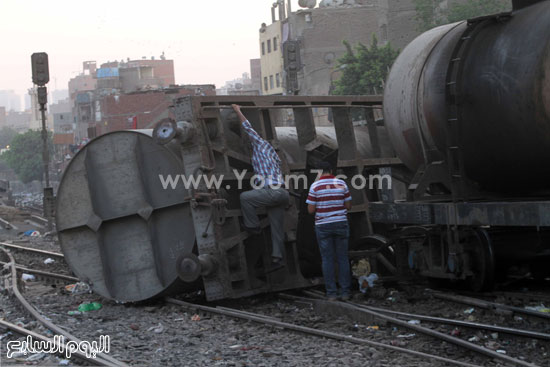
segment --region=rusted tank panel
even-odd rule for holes
[[[175,190],[164,190],[158,175],[178,174],[182,171],[180,159],[168,149],[157,145],[150,136],[151,131],[129,132],[122,131],[104,135],[92,141],[76,155],[64,173],[57,195],[56,221],[61,246],[67,262],[75,274],[83,281],[90,283],[94,291],[107,298],[123,301],[137,301],[157,296],[168,290],[180,289],[183,284],[177,277],[175,262],[179,254],[192,252],[194,244],[194,230],[186,198],[190,195],[183,185],[178,185]]]
[[[550,168],[539,163],[550,159],[550,91],[549,83],[550,61],[550,1],[542,1],[513,12],[511,17],[484,21],[468,27],[479,27],[467,41],[467,53],[464,59],[451,61],[460,63],[461,71],[458,81],[459,139],[467,176],[486,189],[502,192],[526,193],[545,188],[550,177]],[[447,146],[446,126],[449,115],[449,101],[446,97],[446,85],[451,55],[467,26],[464,22],[436,28],[420,36],[406,47],[395,63],[388,80],[384,98],[385,119],[390,139],[398,155],[411,170],[417,170],[422,163],[445,157]]]

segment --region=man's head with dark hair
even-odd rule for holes
[[[332,165],[328,162],[326,161],[322,161],[317,164],[317,169],[324,171],[323,172],[323,173],[332,174],[333,170],[333,169]]]

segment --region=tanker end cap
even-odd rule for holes
[[[176,122],[172,119],[163,119],[156,124],[153,133],[153,137],[156,143],[161,145],[165,145],[174,139],[178,134]]]
[[[198,280],[199,276],[207,276],[213,273],[217,269],[216,263],[213,257],[209,255],[200,255],[198,258],[195,254],[191,254],[181,255],[176,262],[177,272],[180,279],[188,283],[191,283]]]
[[[182,144],[183,144],[191,140],[194,136],[194,127],[189,122],[181,121],[176,123],[173,119],[169,118],[165,118],[156,124],[153,133],[153,138],[157,144],[164,145],[169,143],[175,139]]]

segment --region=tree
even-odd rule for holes
[[[462,20],[475,18],[481,16],[499,13],[509,11],[511,10],[511,4],[510,0],[469,0],[465,3],[456,3],[451,6],[449,10],[447,19],[449,23],[457,22]]]
[[[38,130],[28,130],[27,132],[16,136],[11,142],[9,150],[5,152],[0,156],[17,175],[20,180],[25,184],[34,180],[42,180],[43,171],[42,150],[42,133]],[[52,137],[50,133],[48,135],[48,142],[50,155],[53,150]]]
[[[3,127],[0,131],[0,149],[4,149],[8,146],[9,146],[11,142],[17,134],[17,133],[13,128],[9,127]]]
[[[507,11],[511,11],[511,0],[468,0],[460,2],[452,2],[448,8],[444,6],[444,0],[414,0],[417,16],[418,26],[419,30],[423,32],[432,28],[440,25],[478,17]]]
[[[345,55],[340,59],[338,68],[343,70],[341,78],[335,82],[335,87],[332,94],[337,95],[368,95],[379,94],[382,92],[384,83],[389,72],[389,70],[399,53],[397,50],[393,49],[389,43],[382,47],[378,46],[377,38],[373,35],[372,46],[368,47],[360,43],[356,47],[355,53],[349,43],[344,41],[347,51]]]

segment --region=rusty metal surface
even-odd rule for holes
[[[137,301],[156,296],[168,289],[181,285],[175,267],[177,256],[186,252],[191,252],[194,245],[194,229],[189,219],[188,191],[181,184],[174,190],[164,190],[158,175],[179,174],[183,170],[181,161],[168,149],[155,143],[147,132],[131,132],[121,131],[104,135],[88,144],[74,158],[64,173],[57,195],[57,228],[62,250],[69,265],[78,278],[91,284],[93,290],[107,298],[123,301]]]
[[[426,65],[434,50],[445,36],[461,23],[456,23],[435,28],[423,34],[410,43],[401,53],[393,65],[385,86],[384,101],[384,118],[389,137],[397,154],[409,169],[416,171],[420,165],[427,160],[426,151],[436,146],[434,138],[429,134],[435,129],[431,126],[422,132],[422,128],[428,126],[423,117],[430,118],[432,113],[422,110],[423,103],[421,94],[423,90],[431,92],[423,85],[427,82],[424,75],[425,69],[432,66]],[[445,85],[435,87],[444,98]],[[433,54],[438,58],[441,54],[435,51]],[[446,73],[447,64],[443,64],[443,68]],[[442,78],[438,73],[437,78]]]
[[[91,283],[93,290],[104,297],[121,301],[138,301],[191,288],[203,287],[208,300],[242,297],[259,293],[303,287],[311,284],[302,276],[299,252],[306,247],[317,248],[314,237],[310,236],[297,246],[298,210],[303,200],[293,199],[285,212],[286,268],[273,273],[266,272],[270,259],[271,242],[267,219],[262,220],[265,235],[252,238],[239,227],[239,194],[250,185],[238,188],[233,170],[249,170],[245,180],[251,178],[250,149],[240,124],[227,108],[232,102],[247,106],[243,111],[257,132],[272,144],[281,156],[284,174],[303,171],[308,165],[308,153],[320,151],[339,151],[339,163],[346,172],[362,172],[363,167],[385,167],[399,164],[382,127],[371,126],[371,132],[378,132],[376,139],[371,139],[368,127],[353,128],[348,108],[381,108],[381,96],[307,97],[202,96],[181,98],[174,101],[173,112],[177,122],[164,121],[156,130],[156,141],[152,138],[153,130],[113,132],[94,139],[77,154],[65,172],[58,191],[57,212],[57,227],[62,248],[67,262],[81,280]],[[163,190],[159,175],[224,177],[219,188],[209,188],[203,185],[188,190],[182,183],[174,189]],[[337,122],[335,127],[316,128],[310,111],[318,106],[333,106]],[[297,127],[275,127],[274,111],[290,107],[294,115]],[[356,194],[351,216],[363,221],[369,207],[365,194]]]
[[[503,15],[475,20],[479,25],[475,36],[468,40],[468,51],[463,59],[451,61],[462,63],[457,83],[456,102],[460,119],[458,132],[462,157],[467,178],[477,182],[482,189],[512,195],[527,195],[546,188],[550,175],[550,166],[539,164],[550,159],[550,90],[548,77],[550,70],[550,44],[548,38],[550,27],[550,1],[542,1],[516,11],[511,16]],[[445,99],[445,79],[450,60],[450,53],[460,39],[460,34],[466,27],[465,22],[436,28],[425,33],[408,45],[395,62],[387,82],[384,100],[385,120],[389,135],[398,155],[411,170],[416,171],[422,163],[445,159],[450,139],[446,139],[445,125],[447,124],[449,103]]]

